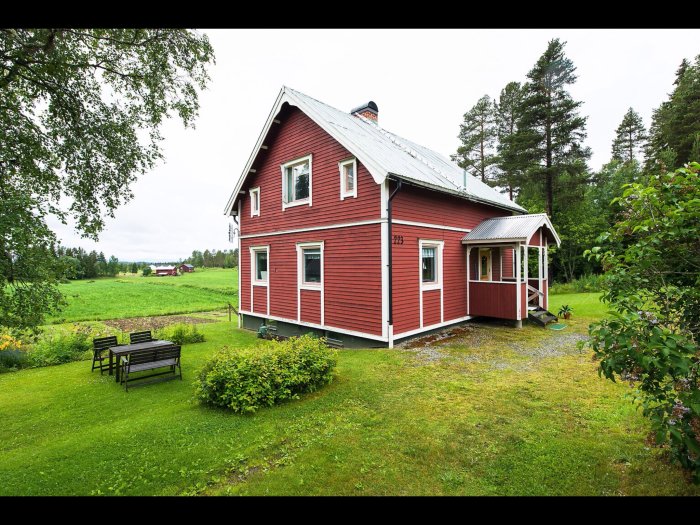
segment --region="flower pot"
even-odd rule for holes
[[[563,319],[569,320],[571,316],[571,313],[567,313],[569,312],[565,313],[564,313],[563,317],[565,318]]]

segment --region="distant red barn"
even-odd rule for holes
[[[184,263],[179,266],[179,270],[184,273],[190,273],[195,271],[195,267],[193,265]]]
[[[164,276],[168,275],[175,276],[177,275],[177,267],[173,266],[157,266],[154,271],[155,275],[160,276]]]
[[[311,331],[342,341],[347,346],[388,346],[421,333],[482,316],[510,319],[520,327],[523,319],[543,314],[548,302],[547,246],[561,242],[546,214],[532,214],[438,153],[400,137],[378,126],[378,107],[373,101],[346,113],[289,88],[283,87],[224,211],[238,222],[239,283],[238,294],[242,326],[251,330],[274,321],[279,335],[295,335]]]

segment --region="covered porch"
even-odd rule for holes
[[[467,271],[467,315],[492,317],[513,320],[518,327],[522,326],[522,319],[527,318],[529,311],[546,311],[548,306],[548,248],[551,242],[560,245],[560,240],[546,214],[527,215],[493,218],[483,221],[473,230],[463,238],[462,242],[466,249]]]

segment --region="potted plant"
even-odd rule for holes
[[[567,320],[570,319],[573,308],[568,305],[562,305],[560,309],[559,308],[558,316],[563,317]]]

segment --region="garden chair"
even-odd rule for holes
[[[138,332],[130,333],[129,338],[130,336],[130,344],[135,344],[153,341],[151,331],[144,331]]]
[[[102,375],[104,370],[109,368],[108,358],[108,354],[106,353],[110,347],[119,346],[116,336],[107,336],[109,337],[95,338],[93,340],[93,356],[91,372],[98,368],[99,368]]]

